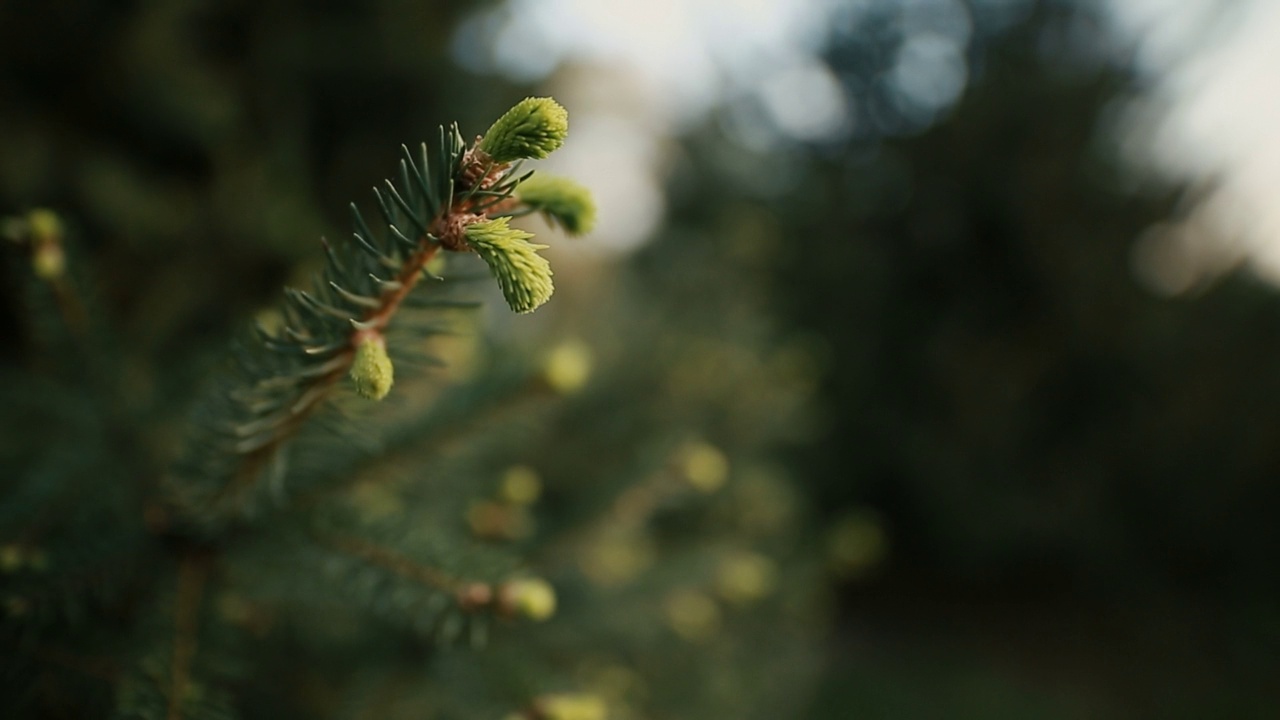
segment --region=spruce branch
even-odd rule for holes
[[[470,614],[488,611],[510,618],[524,618],[536,621],[545,621],[554,614],[556,606],[555,590],[546,580],[533,577],[518,577],[494,584],[478,580],[470,580],[424,563],[400,550],[351,534],[330,534],[322,538],[322,542],[337,551],[386,570],[399,577],[451,596],[457,609]]]
[[[30,253],[31,273],[40,281],[49,286],[66,327],[74,336],[83,336],[87,330],[88,316],[84,303],[68,275],[63,223],[56,213],[48,209],[36,208],[22,217],[5,218],[0,221],[0,235],[19,245],[25,245]]]
[[[166,720],[181,720],[183,704],[190,679],[191,667],[196,651],[199,621],[199,613],[207,571],[207,567],[201,558],[188,557],[183,559],[179,567],[176,601],[174,643],[171,659],[171,669]]]
[[[508,715],[504,720],[604,720],[609,716],[608,707],[603,698],[592,693],[552,693],[536,697],[528,708]]]
[[[572,236],[588,233],[595,226],[596,208],[589,189],[567,178],[540,173],[534,175],[518,187],[517,198],[531,210],[542,213],[549,221],[564,228],[565,232]]]
[[[474,433],[489,431],[544,406],[550,398],[550,389],[540,376],[531,376],[517,368],[511,368],[479,383],[464,385],[445,395],[422,416],[415,418],[390,437],[378,456],[361,460],[359,465],[345,464],[329,468],[323,483],[295,500],[295,506],[312,508],[345,495],[369,477],[386,477],[386,470],[410,462],[428,462]],[[421,444],[421,437],[431,437],[431,445]]]
[[[495,163],[506,163],[521,159],[540,159],[546,157],[562,145],[568,131],[568,112],[551,98],[538,98],[530,97],[520,102],[495,122],[484,136],[479,146]]]
[[[507,217],[471,223],[465,229],[466,242],[475,250],[491,269],[511,309],[519,314],[531,312],[551,298],[554,289],[550,263],[536,252],[548,246],[529,243],[532,233],[509,227]]]
[[[540,578],[521,578],[509,581],[498,588],[497,600],[499,610],[506,615],[522,617],[537,621],[547,620],[555,613],[557,600],[554,588],[546,581]]]
[[[32,657],[40,662],[59,668],[73,671],[88,678],[113,684],[118,681],[121,671],[115,658],[87,656],[59,648],[41,646],[32,651]]]
[[[375,543],[369,540],[352,535],[342,534],[326,538],[326,543],[334,549],[390,571],[397,575],[437,590],[458,593],[472,584],[440,569],[423,564],[398,550]]]
[[[347,244],[323,242],[327,262],[310,290],[286,289],[281,326],[274,330],[261,329],[238,349],[239,365],[197,412],[197,422],[204,429],[171,485],[178,504],[200,520],[216,520],[242,508],[247,493],[267,480],[279,486],[287,469],[281,451],[349,376],[358,395],[378,401],[390,393],[394,371],[388,350],[388,334],[403,306],[442,310],[458,305],[429,269],[441,252],[476,253],[487,263],[510,307],[518,313],[529,312],[546,302],[553,292],[550,264],[535,251],[545,247],[528,242],[532,234],[508,226],[508,213],[522,205],[515,191],[532,173],[522,173],[517,159],[544,157],[562,144],[568,129],[566,110],[550,98],[529,98],[516,105],[469,147],[456,126],[441,128],[434,152],[424,142],[416,153],[403,146],[397,182],[388,180],[374,190],[380,233],[352,203],[353,234]],[[585,192],[576,192],[579,215],[585,201]]]

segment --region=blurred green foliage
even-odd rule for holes
[[[536,629],[530,637],[561,659],[592,643],[599,653],[555,669],[583,677],[629,660],[666,692],[642,691],[656,717],[799,717],[814,679],[813,652],[827,616],[813,572],[828,545],[850,564],[829,576],[840,603],[809,717],[1104,718],[1274,717],[1280,710],[1280,583],[1275,572],[1280,377],[1271,370],[1280,347],[1280,303],[1274,290],[1238,273],[1194,298],[1156,299],[1135,284],[1129,260],[1133,238],[1180,206],[1178,192],[1125,189],[1117,149],[1098,134],[1099,114],[1136,90],[1124,68],[1078,63],[1043,49],[1091,11],[1067,2],[1044,2],[1017,24],[976,37],[970,90],[936,125],[816,147],[789,145],[753,154],[712,124],[691,136],[672,181],[670,222],[627,268],[605,276],[615,291],[560,315],[555,332],[571,326],[597,351],[594,389],[555,412],[500,424],[529,444],[491,461],[482,443],[467,456],[497,475],[509,461],[535,464],[551,478],[548,526],[576,529],[632,481],[683,456],[688,437],[712,437],[739,470],[721,508],[663,507],[652,535],[589,536],[599,555],[534,555],[571,587],[564,606],[612,608],[561,631]],[[71,264],[96,290],[102,313],[121,319],[119,368],[138,416],[173,421],[236,327],[316,258],[314,239],[341,226],[340,210],[394,162],[397,146],[449,117],[479,128],[520,91],[458,70],[445,56],[461,4],[444,2],[200,3],[39,3],[17,0],[0,5],[0,212],[55,206],[83,242]],[[0,289],[0,356],[32,397],[6,407],[6,418],[55,439],[56,472],[76,472],[79,458],[122,453],[79,395],[16,368],[48,341],[16,282]],[[696,639],[709,614],[698,593],[666,594],[720,557],[690,536],[734,538],[797,566],[775,629],[741,617],[705,654],[672,650],[669,623]],[[504,654],[444,657],[439,673],[496,714],[521,695],[527,647]],[[898,39],[840,38],[826,57],[856,98]],[[382,664],[352,670],[338,657],[320,675],[382,693]],[[608,578],[656,564],[663,577],[642,593],[617,591]],[[266,659],[283,664],[318,641],[299,632]],[[755,683],[786,670],[785,691],[761,701]],[[462,517],[474,498],[458,490],[440,512]],[[129,498],[116,498],[83,521],[128,513]],[[282,707],[259,687],[249,695],[268,717]],[[422,706],[411,696],[384,717],[409,716]],[[127,463],[100,477],[118,483],[138,468]],[[784,442],[791,450],[785,467],[765,451]],[[633,636],[636,617],[667,632]],[[692,696],[706,704],[680,708],[663,704]],[[26,270],[6,252],[6,273]],[[331,700],[319,683],[311,703]],[[500,675],[521,689],[487,684]],[[148,452],[172,439],[144,439]]]
[[[789,323],[826,340],[825,435],[796,456],[813,480],[820,507],[871,506],[887,525],[893,557],[880,575],[846,587],[848,624],[897,628],[849,636],[840,677],[885,676],[865,659],[900,645],[979,666],[938,671],[929,659],[910,671],[920,686],[981,683],[984,672],[1071,699],[1057,707],[1019,704],[1015,688],[986,704],[946,690],[949,717],[1271,717],[1280,707],[1272,679],[1277,672],[1280,536],[1270,515],[1280,501],[1276,437],[1280,430],[1280,378],[1271,369],[1280,347],[1280,295],[1244,271],[1199,294],[1171,300],[1153,296],[1135,282],[1130,248],[1147,227],[1179,211],[1177,190],[1133,186],[1101,119],[1137,90],[1126,69],[1074,55],[1055,42],[1097,22],[1088,6],[1042,2],[1028,20],[979,47],[972,86],[948,118],[916,137],[862,141],[814,155],[799,174],[805,181],[771,205],[779,234],[775,293]],[[852,51],[832,50],[832,67],[856,75],[857,39]],[[864,683],[849,693],[887,709],[891,700]],[[870,717],[928,717],[929,711],[902,707]]]
[[[260,400],[213,371],[250,321],[279,322],[264,306],[283,282],[298,283],[323,257],[317,242],[361,184],[389,174],[400,142],[415,143],[447,117],[477,129],[525,91],[463,74],[444,57],[458,7],[449,3],[159,4],[64,7],[18,3],[0,7],[0,157],[5,228],[3,306],[6,343],[0,353],[0,477],[0,610],[0,696],[14,717],[216,718],[233,717],[523,718],[596,720],[605,707],[612,717],[777,717],[797,710],[815,681],[819,633],[825,625],[818,562],[805,550],[802,502],[791,477],[769,458],[802,406],[803,393],[772,354],[754,355],[763,318],[734,328],[718,310],[672,321],[702,295],[701,287],[600,264],[598,292],[540,313],[522,343],[463,321],[403,312],[395,323],[396,386],[384,405],[359,405],[344,389],[278,454],[230,453],[235,425],[193,430],[230,396]],[[205,524],[185,522],[184,501],[201,493],[236,511]],[[34,205],[56,208],[65,233],[44,233]],[[465,286],[466,258],[452,258],[436,271]],[[524,493],[502,489],[513,472],[526,478]],[[66,253],[52,264],[44,245]]]

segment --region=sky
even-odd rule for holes
[[[662,182],[675,150],[671,139],[717,108],[728,108],[729,128],[747,149],[766,150],[780,142],[820,142],[837,140],[855,131],[856,101],[819,56],[831,32],[854,29],[873,7],[895,6],[896,19],[907,36],[888,78],[905,103],[931,116],[958,100],[968,79],[964,55],[972,24],[964,0],[576,0],[509,0],[495,10],[478,13],[465,23],[456,37],[454,56],[467,68],[530,82],[552,77],[549,89],[571,108],[573,129],[568,143],[546,169],[574,176],[593,187],[601,210],[593,245],[625,252],[643,243],[659,225],[663,214]],[[992,7],[1024,5],[1025,0],[979,0]]]
[[[814,55],[824,40],[827,24],[845,2],[822,0],[510,0],[496,10],[475,15],[458,31],[454,54],[463,65],[479,71],[500,73],[519,80],[539,82],[561,67],[549,90],[572,110],[569,142],[548,164],[547,170],[572,176],[592,187],[600,209],[593,245],[625,252],[643,243],[658,226],[664,213],[662,183],[674,149],[672,138],[715,108],[744,93],[758,96],[781,131],[805,139],[819,139],[843,132],[848,121],[846,97],[831,72]]]
[[[978,13],[1016,18],[1028,0],[543,0],[512,0],[472,17],[458,33],[454,56],[470,68],[532,82],[551,78],[549,88],[572,109],[571,139],[549,169],[577,177],[595,189],[601,210],[595,245],[623,253],[641,244],[657,229],[663,214],[662,182],[676,150],[672,138],[716,108],[751,108],[729,126],[746,148],[765,149],[779,141],[824,142],[858,132],[856,103],[818,56],[831,32],[856,31],[869,12],[889,8],[905,38],[885,77],[892,92],[929,121],[961,98],[969,79],[965,56]],[[1117,129],[1133,169],[1163,181],[1201,188],[1179,218],[1155,228],[1135,244],[1134,274],[1155,293],[1176,294],[1192,290],[1220,271],[1245,261],[1264,277],[1280,283],[1280,204],[1272,200],[1280,189],[1280,67],[1280,3],[1273,0],[1098,0],[1111,22],[1098,42],[1137,62],[1149,91],[1124,111]]]
[[[1171,295],[1197,290],[1219,273],[1243,263],[1266,280],[1280,285],[1280,152],[1280,42],[1280,4],[1271,0],[1114,0],[1111,10],[1118,30],[1135,42],[1136,60],[1150,82],[1146,96],[1129,108],[1127,123],[1121,127],[1132,164],[1166,180],[1194,188],[1193,199],[1182,211],[1181,216],[1153,229],[1135,247],[1135,271],[1154,290]]]

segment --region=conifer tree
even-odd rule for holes
[[[40,209],[5,220],[6,252],[24,326],[24,366],[6,367],[2,396],[7,415],[23,421],[0,442],[0,603],[0,689],[8,718],[506,718],[510,720],[772,717],[794,715],[812,663],[812,569],[794,540],[798,500],[764,453],[779,417],[793,412],[797,395],[775,358],[744,357],[732,343],[712,344],[678,312],[699,290],[618,276],[619,289],[567,336],[531,349],[484,337],[473,317],[492,283],[513,312],[528,314],[552,298],[552,270],[529,233],[509,221],[536,212],[571,235],[590,232],[595,212],[587,189],[523,167],[557,149],[568,131],[567,111],[548,97],[518,103],[471,144],[454,125],[418,148],[404,147],[396,178],[374,189],[374,215],[351,205],[352,235],[321,244],[326,259],[307,289],[287,289],[280,310],[259,314],[228,360],[195,387],[135,376],[112,328],[117,322],[85,276],[89,258],[58,214]],[[133,398],[149,382],[186,395],[188,412],[180,423]],[[774,389],[741,398],[746,381]]]

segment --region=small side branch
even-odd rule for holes
[[[396,550],[379,545],[364,539],[348,535],[329,536],[326,542],[336,549],[344,553],[358,557],[372,564],[386,569],[404,578],[447,592],[458,592],[469,584],[439,569],[424,565]]]
[[[356,351],[364,340],[383,333],[423,274],[423,270],[439,251],[440,246],[424,236],[420,241],[419,250],[404,261],[394,280],[385,284],[376,306],[367,310],[358,321],[354,321],[345,346],[327,365],[326,371],[313,379],[308,390],[303,392],[279,421],[269,436],[258,443],[244,455],[237,473],[215,498],[215,503],[224,506],[228,500],[239,497],[254,484],[282,446],[294,436],[334,389],[349,373],[356,356]]]
[[[77,293],[67,271],[67,259],[61,219],[51,211],[37,208],[24,217],[0,219],[0,235],[28,248],[30,255],[31,269],[35,277],[48,286],[68,332],[77,339],[83,340],[87,332],[88,316],[84,302]]]
[[[175,631],[168,700],[167,720],[182,720],[183,699],[189,686],[192,661],[196,653],[199,625],[199,613],[208,569],[206,560],[188,555],[179,565],[175,615]]]

